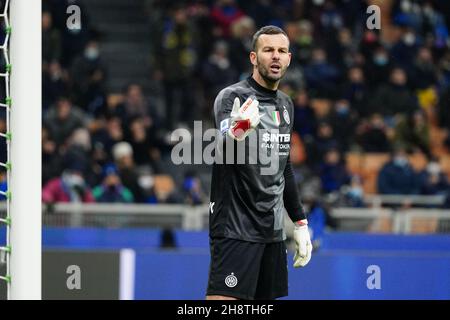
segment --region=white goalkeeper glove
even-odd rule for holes
[[[259,123],[262,116],[259,113],[259,103],[254,96],[250,96],[241,106],[240,101],[238,97],[235,98],[232,111],[230,117],[230,127],[228,131],[228,135],[234,139],[238,141],[242,141],[250,134],[252,130],[256,128]]]
[[[308,224],[306,219],[299,221],[295,223],[294,232],[294,239],[296,247],[294,258],[294,268],[303,267],[308,264],[311,258],[312,249],[312,245],[308,228]]]

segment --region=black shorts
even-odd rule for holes
[[[256,243],[226,238],[214,238],[210,240],[211,256],[207,295],[221,295],[250,300],[255,299],[274,299],[280,297],[287,296],[288,290],[287,251],[284,241],[273,243]]]

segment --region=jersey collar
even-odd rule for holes
[[[270,95],[268,96],[276,97],[277,95],[277,90],[271,90],[262,86],[253,79],[251,75],[247,80],[249,82],[250,86],[254,88],[256,90],[265,95]]]

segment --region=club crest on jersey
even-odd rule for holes
[[[228,287],[232,288],[236,286],[238,282],[238,280],[234,273],[232,273],[225,278],[225,283]]]
[[[276,125],[277,126],[281,125],[280,124],[280,116],[279,111],[273,111],[272,114],[272,118],[274,122]]]
[[[289,114],[285,106],[283,106],[284,110],[283,113],[283,117],[287,124],[289,125],[290,123],[290,119]]]

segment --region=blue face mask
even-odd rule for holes
[[[337,106],[336,110],[338,114],[339,115],[344,116],[349,114],[349,108],[347,107],[341,107]]]
[[[361,188],[357,187],[354,187],[350,189],[348,193],[349,195],[350,196],[354,198],[362,198],[363,194],[363,192]]]
[[[398,157],[394,159],[394,163],[396,166],[403,167],[407,165],[408,164],[408,160],[406,158],[402,157]]]
[[[373,60],[374,60],[374,63],[379,66],[385,66],[388,62],[388,58],[386,56],[382,55],[376,55]]]

